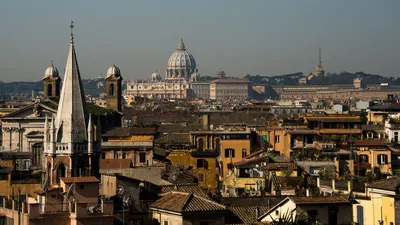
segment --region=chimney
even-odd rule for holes
[[[308,191],[310,191],[307,187],[306,189],[306,197],[309,197],[310,196],[310,192]]]

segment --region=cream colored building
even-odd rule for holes
[[[252,98],[252,89],[251,82],[246,79],[234,78],[228,78],[226,79],[222,79],[211,81],[210,86],[210,99],[213,100],[226,100],[230,99],[235,100],[244,100]]]

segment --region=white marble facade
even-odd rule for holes
[[[151,79],[144,81],[135,81],[127,84],[127,94],[137,96],[150,98],[171,99],[189,99],[194,97],[193,92],[191,89],[191,82],[199,80],[200,76],[196,67],[196,63],[194,57],[186,49],[182,39],[181,37],[177,50],[169,57],[165,80],[163,80],[157,71],[152,74]]]

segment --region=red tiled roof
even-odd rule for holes
[[[123,168],[121,169],[128,168],[133,168],[131,159],[101,159],[100,162],[100,169],[116,169]]]
[[[100,181],[100,180],[93,176],[90,176],[86,177],[67,177],[61,178],[62,181],[67,184],[70,183],[99,183]]]
[[[395,176],[391,178],[378,180],[367,184],[367,188],[372,188],[385,190],[394,191],[398,190],[398,189],[400,185],[400,176]]]
[[[246,156],[246,159],[248,159],[260,154],[263,153],[263,152],[262,148],[261,150],[259,150],[250,154],[251,155]]]
[[[115,128],[107,132],[104,136],[115,137],[124,137],[138,135],[153,135],[156,133],[156,129],[154,128],[149,128],[131,127],[117,127],[119,128]]]
[[[161,186],[161,193],[167,193],[175,191],[175,192],[179,192],[192,193],[197,195],[208,199],[209,198],[205,190],[200,187],[196,184],[177,184],[175,185],[165,185]]]
[[[293,169],[293,170],[297,169],[297,164],[293,163],[270,163],[266,165],[266,168],[270,170],[272,170]]]
[[[226,207],[217,203],[213,201],[199,196],[195,194],[190,193],[176,192],[172,192],[165,195],[161,198],[152,204],[150,207],[154,209],[159,209],[176,212],[180,213],[191,212],[202,212],[221,211],[225,211]]]
[[[353,140],[352,143],[353,146],[361,146],[359,147],[364,146],[387,146],[382,140],[376,139],[370,140],[366,139],[368,140]]]
[[[347,198],[339,196],[323,196],[319,197],[316,196],[312,197],[290,197],[291,200],[297,204],[325,204],[344,203],[349,203],[349,201]]]

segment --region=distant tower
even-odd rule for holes
[[[314,76],[324,76],[325,71],[324,70],[323,65],[322,67],[321,52],[321,48],[319,48],[319,63],[316,67],[316,72],[315,70]]]
[[[223,71],[218,71],[216,75],[218,79],[225,79],[225,72]]]
[[[106,89],[106,103],[107,107],[114,109],[116,111],[122,111],[122,81],[123,79],[121,75],[120,70],[117,66],[114,65],[108,69],[106,79],[105,77]]]
[[[45,98],[54,97],[59,97],[60,95],[60,87],[61,79],[59,76],[59,74],[57,68],[53,66],[53,63],[51,63],[51,65],[47,68],[45,72],[45,76],[41,79],[44,81],[44,96]]]
[[[363,88],[363,85],[362,78],[356,77],[358,78],[354,78],[353,80],[353,84],[354,88],[359,89]]]

